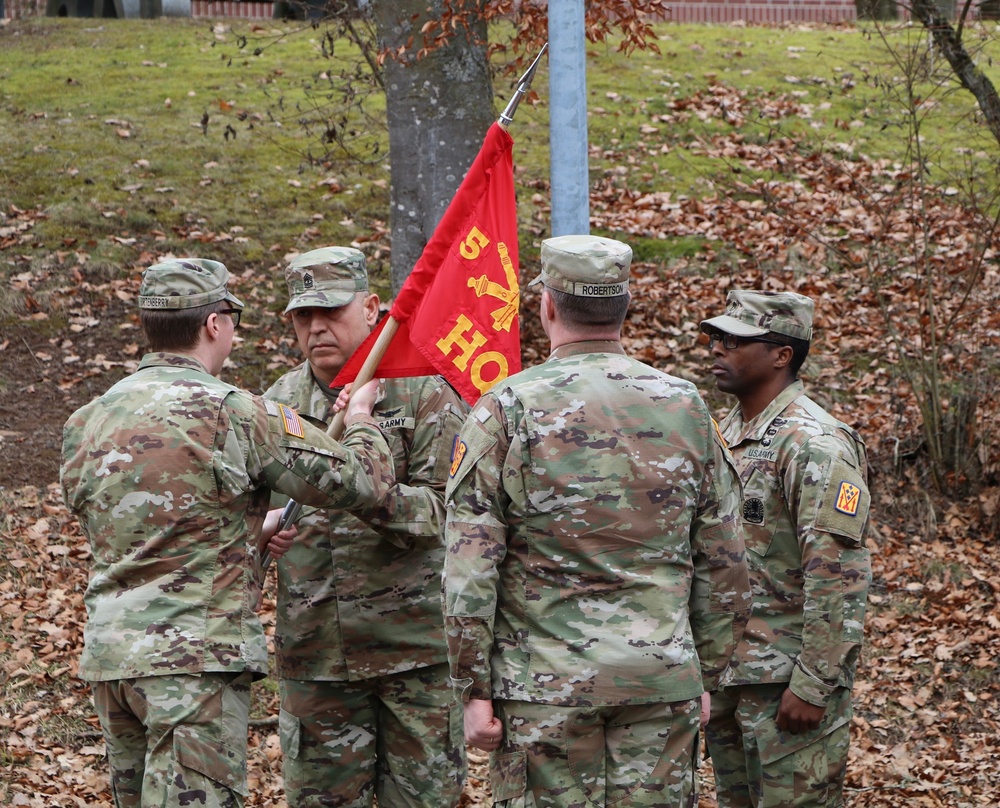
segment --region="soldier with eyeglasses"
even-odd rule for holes
[[[796,293],[731,291],[725,314],[703,321],[700,329],[709,335],[716,385],[739,402],[719,425],[740,473],[744,496],[742,514],[754,601],[749,624],[736,650],[732,678],[713,694],[706,739],[714,767],[719,808],[782,806],[842,807],[852,709],[851,692],[861,645],[867,593],[872,574],[866,540],[869,504],[865,445],[857,432],[828,413],[806,395],[798,373],[809,351],[813,327],[814,301]]]

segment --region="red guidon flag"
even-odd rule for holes
[[[512,137],[495,122],[487,133],[484,144],[399,293],[388,315],[400,325],[373,376],[389,378],[439,374],[445,377],[470,405],[498,381],[520,370],[519,300],[517,223],[512,160]],[[384,319],[352,356],[332,384],[337,388],[355,379],[388,318]]]

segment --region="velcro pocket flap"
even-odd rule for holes
[[[213,781],[245,797],[248,793],[246,774],[246,754],[230,747],[220,741],[214,741],[201,737],[195,727],[179,726],[174,729],[174,747],[177,758],[181,766],[201,774]]]
[[[523,799],[527,788],[527,753],[524,749],[515,752],[494,755],[490,771],[490,776],[492,795],[495,802],[521,799],[520,803],[516,802],[512,805],[524,805]]]
[[[819,728],[804,733],[794,734],[780,731],[774,721],[770,719],[762,721],[754,728],[761,762],[765,767],[807,747],[841,727],[850,720],[846,715],[826,715]]]

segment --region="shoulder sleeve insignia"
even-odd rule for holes
[[[454,477],[458,470],[467,452],[468,447],[464,441],[460,440],[460,437],[456,435],[453,446],[452,455],[452,463],[450,469],[450,477]]]
[[[303,424],[295,410],[285,404],[280,404],[279,409],[284,429],[286,434],[301,438],[305,438],[304,428]]]
[[[860,503],[860,497],[861,491],[859,487],[845,480],[841,482],[837,496],[835,505],[835,509],[839,512],[852,516],[857,515]]]

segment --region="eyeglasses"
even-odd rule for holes
[[[217,313],[230,315],[233,321],[234,327],[238,327],[240,324],[242,309],[230,308],[228,309],[221,309]]]
[[[784,346],[784,344],[775,340],[771,340],[757,337],[740,337],[729,333],[719,332],[714,332],[709,335],[710,345],[710,350],[714,349],[717,343],[721,341],[726,350],[731,351],[738,349],[742,344],[758,342]]]

